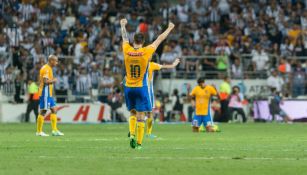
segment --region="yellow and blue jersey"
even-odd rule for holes
[[[153,83],[154,75],[154,71],[157,71],[161,69],[162,67],[163,66],[159,64],[154,62],[150,62],[149,65],[148,73],[149,85],[150,91],[150,95],[152,106],[153,109],[154,107],[155,102],[154,97],[154,92]]]
[[[51,67],[47,64],[45,64],[40,70],[39,80],[40,84],[39,85],[39,96],[47,96],[52,97],[53,89],[53,84],[46,84],[44,83],[44,79],[47,78],[48,80],[52,80],[53,78],[53,72]]]
[[[150,62],[149,64],[149,68],[148,73],[149,71],[148,75],[148,78],[150,82],[148,83],[152,84],[153,82],[154,75],[154,71],[157,71],[161,69],[162,67],[163,66],[159,64],[154,62]]]
[[[152,55],[155,51],[154,47],[149,46],[136,49],[131,46],[128,42],[123,42],[123,50],[125,67],[126,75],[124,81],[124,89],[126,104],[129,111],[134,109],[139,112],[148,112],[152,110],[152,102],[150,94],[148,75],[149,67],[149,60],[151,59]]]
[[[148,69],[149,61],[155,51],[155,48],[150,46],[140,48],[136,49],[131,46],[128,42],[124,42],[123,45],[123,50],[125,66],[126,73],[125,84],[126,87],[139,87],[148,86]]]
[[[52,67],[51,67],[47,64],[45,64],[40,70],[39,80],[40,82],[39,87],[40,105],[40,109],[44,109],[45,110],[51,108],[52,108],[57,105],[52,97],[53,93],[53,84],[46,84],[44,83],[44,79],[47,78],[48,80],[52,80],[53,78],[53,74]]]
[[[200,116],[204,116],[209,114],[210,110],[210,102],[211,96],[216,95],[217,95],[217,91],[216,90],[213,86],[207,85],[206,84],[205,88],[199,87],[201,86],[196,86],[192,91],[190,94],[191,96],[195,97],[195,102],[196,102],[195,106],[196,106],[195,114]]]

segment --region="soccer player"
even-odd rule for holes
[[[43,66],[40,70],[39,77],[39,92],[40,110],[40,114],[38,115],[37,122],[37,129],[36,136],[49,136],[49,135],[43,132],[43,128],[44,118],[48,109],[50,109],[51,113],[50,117],[52,130],[52,136],[63,136],[64,134],[57,129],[56,104],[53,97],[53,85],[57,80],[57,79],[53,77],[53,73],[52,68],[58,65],[58,58],[54,55],[50,55],[48,58],[48,63]]]
[[[130,143],[131,148],[143,149],[141,145],[143,140],[145,123],[144,122],[145,112],[150,112],[152,107],[148,85],[148,68],[149,62],[153,54],[162,41],[166,39],[166,38],[174,27],[174,23],[169,23],[168,28],[151,44],[143,48],[143,46],[145,39],[143,34],[139,33],[135,34],[133,43],[132,47],[129,43],[127,32],[125,27],[127,23],[127,19],[121,19],[120,21],[122,38],[123,40],[123,51],[125,68],[125,72],[126,76],[124,80],[124,92],[126,101],[126,105],[131,114],[129,121]],[[135,137],[137,129],[137,139]]]
[[[154,95],[153,82],[154,75],[154,71],[157,71],[163,69],[172,69],[176,67],[180,62],[180,61],[181,60],[177,59],[170,65],[161,65],[159,64],[154,62],[150,62],[149,65],[149,76],[150,92],[150,96],[152,104],[152,109],[155,107]],[[152,110],[149,113],[148,111],[147,127],[146,132],[146,136],[150,138],[155,138],[156,136],[152,134],[153,119],[153,115]]]
[[[195,87],[190,94],[190,96],[194,99],[191,103],[195,103],[195,114],[192,122],[192,126],[193,132],[199,132],[199,130],[202,124],[206,127],[206,131],[209,132],[213,132],[215,131],[214,127],[207,123],[211,123],[210,108],[210,100],[212,96],[217,96],[217,92],[216,88],[210,85],[206,85],[204,80],[203,78],[199,78],[197,82],[198,86]]]

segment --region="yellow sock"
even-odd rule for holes
[[[150,135],[152,133],[153,119],[152,118],[148,118],[147,121],[147,123],[146,134]]]
[[[136,116],[130,116],[129,121],[129,129],[130,135],[131,135],[135,136],[136,124],[136,120],[137,120]]]
[[[37,133],[43,132],[42,131],[44,120],[44,116],[40,115],[38,115],[37,120]]]
[[[138,121],[137,124],[137,142],[138,144],[142,144],[143,139],[144,135],[144,131],[145,125],[144,121]]]
[[[52,114],[51,113],[50,118],[51,123],[52,131],[57,131],[58,130],[57,127],[57,118],[56,114]]]

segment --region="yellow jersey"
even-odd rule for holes
[[[39,96],[45,96],[52,97],[53,88],[53,84],[46,84],[45,86],[44,82],[44,78],[48,78],[46,79],[51,80],[53,79],[53,71],[51,67],[47,64],[46,64],[40,69],[39,82]]]
[[[162,67],[163,66],[159,64],[154,62],[150,62],[149,65],[148,78],[150,82],[148,83],[152,84],[154,75],[154,71],[160,70]]]
[[[136,49],[131,46],[128,42],[124,42],[123,45],[123,51],[126,74],[125,81],[125,86],[130,87],[139,87],[148,86],[148,69],[149,61],[155,51],[155,48],[150,46],[140,48]]]
[[[195,97],[196,105],[195,103],[196,109],[196,115],[208,115],[208,114],[210,107],[210,100],[211,96],[216,95],[217,95],[217,91],[216,90],[213,86],[209,85],[206,85],[205,88],[201,88],[200,86],[196,86],[192,91],[190,94],[191,96]]]

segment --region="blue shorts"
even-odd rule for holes
[[[39,100],[40,104],[40,109],[43,110],[47,110],[56,106],[56,105],[55,101],[53,97],[47,97],[41,96]]]
[[[129,111],[133,110],[134,109],[138,112],[148,112],[152,111],[152,106],[149,89],[148,86],[138,87],[128,87],[124,86],[124,92],[126,103],[126,105]]]
[[[207,125],[211,125],[211,118],[210,113],[207,115],[194,115],[193,121],[192,122],[192,126],[200,127],[202,123],[203,124],[205,128]]]

